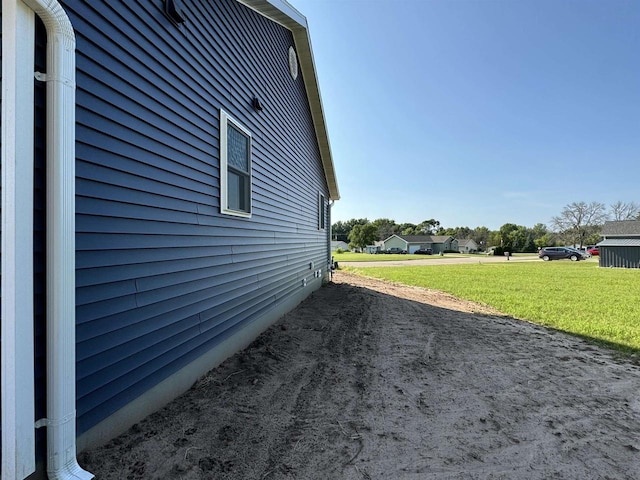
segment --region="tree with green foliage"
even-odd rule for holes
[[[415,235],[434,235],[440,226],[440,221],[433,219],[426,220],[420,223],[416,226],[416,230]]]
[[[416,225],[411,223],[403,223],[399,225],[398,226],[398,233],[401,235],[414,235],[416,230]]]
[[[331,230],[332,240],[341,241],[347,241],[350,230],[346,223],[341,221],[337,221],[332,225]]]
[[[472,229],[468,227],[457,227],[456,230],[454,237],[460,239],[467,239],[471,238]]]
[[[515,252],[516,247],[513,243],[518,241],[517,235],[518,229],[518,225],[511,223],[507,223],[500,227],[499,231],[500,241],[500,247],[502,247],[503,251],[510,252]]]
[[[598,231],[590,234],[585,237],[584,246],[594,245],[601,241],[602,237],[601,233],[601,229],[598,229]]]
[[[353,226],[358,225],[363,225],[369,223],[369,220],[365,218],[359,219],[351,219],[347,221],[339,221],[335,222],[332,226],[332,240],[348,241],[349,235]]]
[[[484,226],[480,226],[472,230],[470,234],[470,238],[475,241],[481,251],[485,251],[488,248],[489,244],[490,230]]]
[[[441,226],[436,230],[435,235],[440,236],[452,236],[456,233],[456,229],[452,228],[446,228]]]
[[[537,248],[535,243],[535,239],[532,230],[526,227],[525,226],[523,230],[524,236],[524,241],[520,248],[521,249],[517,251],[531,253],[537,252]]]
[[[377,237],[377,227],[371,223],[363,224],[358,224],[354,225],[349,234],[349,243],[350,247],[357,249],[361,251],[368,245],[370,245],[374,243]]]
[[[497,247],[501,245],[501,242],[500,231],[496,230],[492,230],[489,233],[488,247]]]
[[[548,232],[543,235],[537,238],[535,238],[534,243],[537,249],[549,246],[556,246],[556,239],[554,233]]]
[[[546,225],[541,223],[536,223],[530,230],[534,238],[534,240],[540,238],[548,233],[549,233],[549,231]]]
[[[377,240],[381,241],[386,239],[392,235],[398,233],[398,229],[399,227],[394,220],[389,219],[385,218],[375,219],[372,223],[376,228],[377,230]]]
[[[353,226],[358,225],[365,225],[371,222],[366,218],[360,218],[358,219],[354,218],[345,222],[347,226],[350,230]]]
[[[508,223],[503,225],[497,233],[499,240],[498,246],[500,247],[500,251],[511,252],[533,252],[537,251],[534,230],[524,226]]]
[[[472,230],[467,227],[463,227],[445,228],[441,227],[436,231],[437,235],[449,236],[453,237],[457,239],[467,239],[471,238]]]

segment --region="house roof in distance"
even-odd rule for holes
[[[458,241],[458,245],[462,246],[472,242],[475,243],[475,241],[471,239],[467,238],[468,239],[457,239]]]
[[[434,244],[444,243],[448,240],[452,238],[451,236],[423,235],[392,235],[400,238],[408,243],[436,243]]]
[[[636,220],[627,220],[623,221],[606,221],[603,227],[601,234],[606,237],[611,236],[636,236],[640,237],[640,221]]]
[[[609,238],[611,239],[606,239],[598,243],[597,246],[600,247],[604,246],[607,247],[640,247],[640,238],[635,238],[631,239],[627,238]]]
[[[432,236],[430,235],[396,235],[399,237],[403,240],[409,243],[433,243]]]
[[[330,199],[337,201],[340,197],[337,181],[328,135],[313,56],[306,18],[285,0],[236,0],[264,16],[290,30],[293,35],[299,64],[306,90],[325,175],[328,186]]]

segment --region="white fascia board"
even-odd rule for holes
[[[289,3],[283,0],[236,0],[239,2],[252,9],[258,13],[283,26],[290,30],[302,27],[307,30],[307,22],[305,17]]]
[[[2,148],[2,308],[1,347],[2,383],[2,478],[22,479],[35,471],[34,387],[33,277],[33,182],[34,154],[33,131],[34,79],[33,75],[35,24],[33,11],[18,0],[2,0]]]
[[[309,34],[307,29],[299,29],[292,31],[294,38],[300,67],[302,71],[310,109],[312,115],[322,162],[329,190],[329,196],[331,200],[339,200],[340,197],[335,169],[333,161],[321,96]]]
[[[290,30],[293,35],[300,68],[304,81],[317,139],[324,171],[328,186],[330,200],[339,200],[340,196],[338,186],[325,119],[317,76],[306,18],[285,0],[236,0],[240,3]]]

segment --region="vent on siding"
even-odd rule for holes
[[[164,0],[164,11],[165,15],[169,18],[177,25],[184,23],[186,19],[183,12],[181,0]]]

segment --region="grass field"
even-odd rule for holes
[[[591,339],[622,351],[640,353],[640,269],[601,269],[590,262],[559,262],[481,264],[422,266],[350,268],[346,270],[366,276],[445,291],[459,297],[491,306],[506,314]]]
[[[408,261],[417,260],[421,260],[433,258],[443,258],[438,255],[425,255],[403,254],[375,254],[361,253],[345,252],[343,253],[333,253],[334,261],[341,262],[372,262],[391,261],[404,260]],[[446,254],[445,257],[460,257],[469,256],[471,255],[455,254]]]

